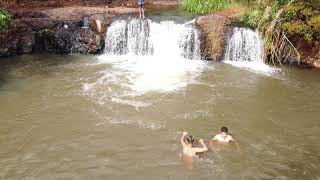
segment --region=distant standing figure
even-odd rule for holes
[[[213,139],[211,140],[210,145],[212,145],[214,141],[217,141],[221,143],[226,143],[233,142],[237,145],[236,146],[238,152],[240,151],[240,147],[238,142],[230,135],[228,133],[228,128],[223,126],[220,131],[220,134],[215,135]]]
[[[139,12],[140,18],[145,18],[144,13],[144,4],[145,4],[144,0],[138,0]]]

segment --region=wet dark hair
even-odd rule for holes
[[[187,134],[189,135],[186,135],[185,140],[186,140],[188,144],[193,144],[194,143],[194,139],[192,135],[191,134]]]
[[[228,132],[228,128],[224,126],[222,127],[221,128],[221,132],[229,133]]]

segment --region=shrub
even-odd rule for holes
[[[5,10],[0,10],[0,32],[5,32],[9,30],[9,29],[12,25],[12,14],[9,12]]]
[[[320,39],[320,11],[319,6],[313,6],[317,3],[313,0],[308,0],[306,1],[301,1],[290,4],[285,10],[284,21],[282,27],[288,34],[292,36],[296,35],[301,36],[305,39],[310,42],[315,39]]]

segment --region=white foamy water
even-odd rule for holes
[[[277,71],[277,69],[265,64],[263,58],[264,54],[264,50],[263,41],[257,32],[247,28],[234,28],[232,34],[232,35],[229,39],[225,53],[224,62],[232,65],[238,67],[243,68],[249,70],[253,72],[261,73],[269,75]]]
[[[126,80],[120,82],[123,86],[128,87],[132,90],[137,93],[144,93],[150,91],[170,91],[185,87],[189,83],[193,82],[197,76],[201,73],[206,64],[202,61],[191,61],[180,57],[174,58],[164,58],[152,56],[136,56],[124,55],[119,57],[106,55],[102,55],[104,56],[99,57],[99,63],[112,65],[112,71],[106,72],[107,74],[115,76],[115,78],[119,80],[125,76]]]
[[[184,57],[188,59],[201,59],[201,39],[200,41],[201,31],[192,23],[188,22],[184,24],[178,24],[173,21],[167,21],[155,22],[145,19],[132,19],[128,20],[118,20],[112,23],[108,29],[107,34],[106,41],[105,54],[112,55],[150,55],[163,58],[166,57],[175,58]]]
[[[103,86],[107,89],[106,92],[110,91],[109,95],[103,94],[99,96],[100,100],[112,94],[112,85],[118,86],[116,88],[121,88],[121,92],[126,95],[136,95],[151,91],[170,91],[185,87],[189,83],[194,82],[205,66],[204,61],[199,61],[202,56],[201,49],[200,30],[191,24],[178,24],[173,21],[152,22],[151,20],[129,19],[131,20],[118,20],[112,23],[108,29],[106,40],[105,54],[100,56],[97,63],[112,66],[108,70],[99,72],[103,75],[94,82],[84,84],[83,89],[86,93],[91,94],[98,93],[95,91]],[[116,91],[118,97],[120,91]],[[131,102],[125,100],[120,103],[127,102]]]
[[[274,74],[274,73],[279,71],[279,69],[277,68],[269,67],[271,66],[264,64],[266,63],[259,62],[255,62],[237,61],[224,61],[225,63],[233,65],[233,66],[248,70],[248,71],[261,74],[268,75],[268,76]]]

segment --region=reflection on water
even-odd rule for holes
[[[320,94],[319,72],[315,72],[293,68],[287,68],[280,74],[272,74],[256,73],[222,63],[187,61],[175,61],[157,60],[146,57],[139,59],[114,59],[110,57],[82,56],[38,56],[23,56],[7,59],[1,59],[0,110],[0,179],[109,179],[256,179],[319,179],[320,158],[319,154],[320,126],[319,122]],[[179,158],[180,147],[179,138],[184,130],[191,132],[196,139],[202,138],[207,140],[212,138],[212,132],[217,133],[222,125],[228,126],[232,134],[240,143],[242,152],[237,154],[231,145],[231,151],[219,152],[212,152],[201,155],[194,163],[192,172],[184,168]]]

